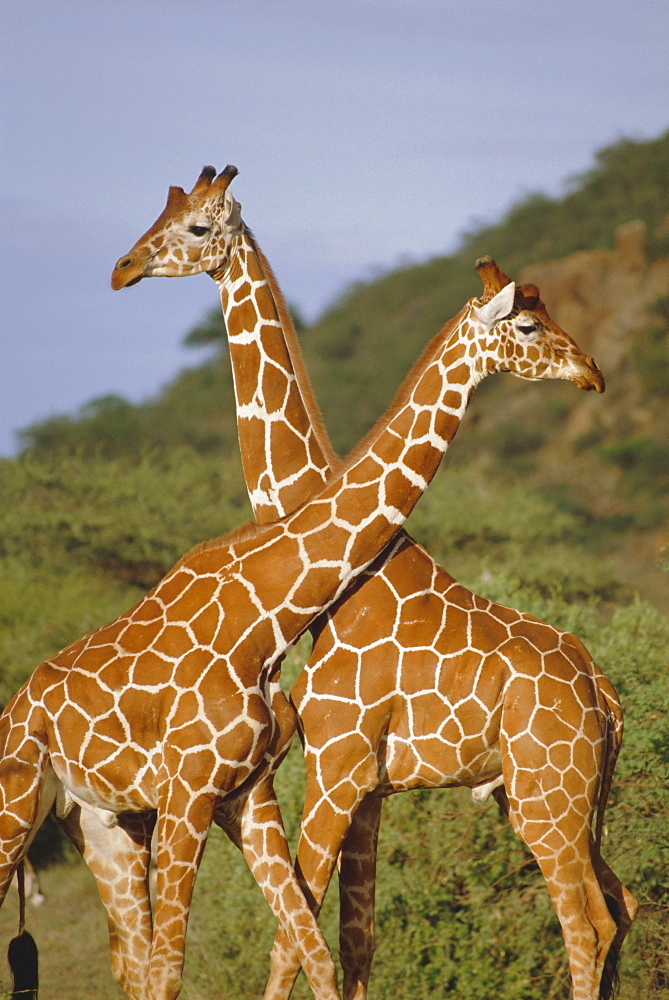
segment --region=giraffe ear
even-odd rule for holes
[[[511,282],[506,285],[489,301],[480,306],[475,306],[474,311],[478,320],[489,329],[497,322],[501,319],[509,315],[513,308],[515,292],[515,282]]]
[[[225,193],[225,204],[227,211],[227,215],[225,221],[225,225],[231,229],[238,229],[241,225],[242,221],[241,216],[241,205],[232,195],[229,191]]]

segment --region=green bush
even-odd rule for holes
[[[658,321],[645,332],[645,336],[639,336],[634,356],[634,366],[641,379],[645,391],[654,396],[662,398],[669,397],[669,296],[656,301],[652,311],[658,317]]]

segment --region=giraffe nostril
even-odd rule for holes
[[[117,268],[122,269],[126,268],[131,265],[132,261],[132,257],[128,257],[118,262]]]

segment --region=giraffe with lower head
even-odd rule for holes
[[[523,614],[479,599],[458,584],[402,531],[396,540],[312,629],[315,647],[292,693],[304,739],[308,786],[296,866],[306,892],[318,911],[339,853],[342,901],[341,946],[345,998],[364,997],[372,959],[375,855],[382,797],[404,789],[465,784],[480,798],[492,791],[539,860],[560,917],[571,962],[575,997],[596,997],[609,945],[618,950],[633,917],[637,904],[599,857],[599,828],[592,843],[589,832],[601,778],[600,822],[621,733],[621,716],[617,698],[578,640]],[[249,493],[259,522],[289,513],[338,468],[315,405],[290,319],[272,273],[223,183],[235,170],[230,167],[218,178],[206,167],[190,194],[171,188],[165,212],[115,269],[112,284],[120,288],[152,275],[186,275],[207,270],[219,285],[228,334],[237,398],[238,427]],[[568,377],[583,388],[604,389],[600,372],[551,321],[533,285],[517,290],[511,320],[520,338],[497,346],[507,357],[501,366],[525,377]],[[278,931],[267,997],[287,997],[300,966],[284,933]],[[471,347],[461,340],[446,371],[451,406],[469,392],[467,371],[479,364]],[[508,288],[508,280],[489,258],[477,263],[484,285],[483,302]],[[537,770],[549,793],[540,809],[532,785]],[[579,779],[567,763],[572,751],[588,761]],[[617,929],[604,904],[602,887],[620,909]],[[565,802],[581,798],[581,810],[565,810]],[[562,879],[569,870],[576,881],[568,888]],[[591,737],[579,739],[585,719]],[[544,366],[546,341],[553,364]]]
[[[471,300],[435,340],[406,384],[394,410],[317,496],[281,521],[205,543],[188,553],[133,609],[72,644],[37,667],[0,716],[0,900],[42,820],[53,805],[63,818],[74,808],[95,818],[98,830],[121,830],[119,851],[134,840],[135,854],[123,854],[125,878],[111,888],[110,910],[120,913],[131,896],[134,916],[123,946],[131,948],[136,980],[122,984],[129,996],[143,1000],[173,1000],[180,991],[187,922],[194,882],[211,823],[216,817],[236,840],[280,924],[296,950],[316,998],[337,997],[334,968],[326,944],[298,884],[291,862],[279,809],[266,776],[285,752],[294,730],[295,716],[279,685],[280,660],[286,649],[366,568],[391,541],[430,482],[460,422],[472,391],[488,373],[510,367],[528,376],[562,370],[564,339],[545,332],[537,361],[528,355],[523,328],[516,321],[513,283],[486,302]],[[603,767],[611,752],[603,709],[584,694],[584,736],[593,766]],[[156,905],[152,928],[146,878],[153,816],[158,830]],[[592,366],[574,358],[574,378],[592,381]],[[450,388],[454,371],[461,373],[457,399]],[[491,744],[481,756],[492,761],[496,749]],[[104,890],[104,861],[97,856]],[[112,813],[117,826],[100,821]]]

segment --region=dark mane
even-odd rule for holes
[[[273,297],[294,371],[295,376],[314,435],[324,457],[331,469],[336,469],[341,465],[341,461],[333,450],[326,431],[320,409],[314,395],[293,321],[283,294],[272,269],[250,230],[246,227],[246,233],[256,254],[271,293]]]
[[[386,413],[379,419],[347,456],[343,468],[348,469],[357,462],[392,421],[407,402],[417,382],[443,346],[445,340],[460,322],[463,314],[468,307],[468,302],[459,313],[445,324],[426,346],[399,388],[393,401]]]
[[[260,525],[254,521],[249,521],[221,536],[199,543],[181,557],[173,568],[176,569],[192,558],[206,551],[227,547],[235,543],[255,537],[271,525]],[[271,522],[274,524],[279,522]]]

